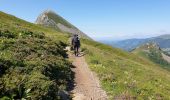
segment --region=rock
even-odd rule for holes
[[[41,14],[39,15],[35,23],[38,24],[45,26],[55,28],[53,29],[68,33],[73,34],[77,34],[81,37],[89,39],[92,39],[73,25],[60,16],[54,12],[50,10],[47,10],[45,11]]]

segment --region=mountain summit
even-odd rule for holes
[[[59,15],[54,12],[55,11],[49,10],[44,11],[42,14],[39,15],[35,23],[38,24],[45,25],[43,26],[51,27],[57,30],[61,30],[60,31],[69,33],[73,34],[77,34],[84,38],[91,39],[91,38],[77,28],[73,25],[67,21]]]

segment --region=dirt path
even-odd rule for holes
[[[89,69],[87,64],[83,56],[79,57],[75,57],[72,55],[70,55],[70,58],[73,59],[73,65],[76,67],[72,69],[75,73],[75,86],[73,90],[72,89],[72,94],[73,92],[74,96],[73,100],[107,100],[107,96],[105,92],[105,91],[102,90],[100,85],[99,82],[99,81],[95,74]]]

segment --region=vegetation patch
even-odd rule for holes
[[[148,99],[152,100],[161,99],[166,100],[170,99],[169,93],[170,94],[169,88],[170,90],[170,84],[169,86],[170,81],[169,76],[170,72],[161,68],[161,67],[148,60],[130,53],[125,52],[121,50],[113,48],[109,46],[105,45],[92,41],[87,40],[83,40],[83,48],[86,48],[84,52],[86,53],[86,59],[92,70],[96,72],[100,80],[104,90],[106,90],[107,93],[110,99],[111,100],[116,99],[120,100],[125,99],[149,100]]]
[[[61,99],[60,95],[62,91],[66,91],[69,82],[73,80],[73,74],[70,68],[72,65],[67,59],[67,55],[65,50],[66,44],[67,36],[51,29],[46,28],[26,22],[13,16],[8,15],[1,12],[0,13],[0,52],[0,99],[3,100],[23,99],[34,100],[48,100]]]

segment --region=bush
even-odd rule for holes
[[[1,31],[0,29],[0,37],[11,38],[15,38],[19,35],[18,34],[11,32],[7,30],[6,30]]]
[[[0,48],[1,52],[0,61],[0,99],[30,99],[37,100],[41,99],[46,100],[51,100],[58,99],[60,98],[59,93],[59,91],[64,90],[66,90],[68,82],[72,80],[72,72],[70,68],[71,67],[71,63],[66,60],[65,57],[67,57],[66,51],[64,51],[66,44],[60,41],[58,42],[55,41],[46,37],[45,37],[44,33],[34,32],[36,33],[29,31],[23,31],[17,35],[10,35],[6,33],[13,33],[11,32],[4,32],[0,31],[1,37],[0,37],[3,41],[4,42],[0,42]]]

